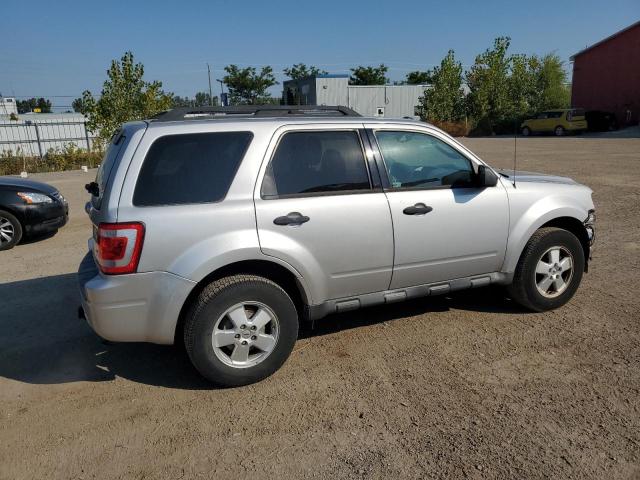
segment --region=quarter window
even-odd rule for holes
[[[354,131],[316,131],[312,132],[287,132],[281,139],[266,171],[261,190],[262,198],[275,198],[285,196],[299,196],[369,190],[370,184],[368,172],[358,133]]]
[[[153,143],[144,161],[137,181],[133,199],[134,206],[144,206],[217,202],[225,197],[241,161],[252,137],[251,132],[217,132],[163,136]]]
[[[388,174],[392,188],[430,188],[446,186],[453,187],[468,187],[473,185],[474,175],[474,170],[469,159],[444,142],[430,135],[415,132],[393,131],[377,131],[376,135]]]

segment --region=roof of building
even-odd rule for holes
[[[570,57],[570,60],[573,61],[576,57],[581,55],[609,41],[627,31],[640,26],[640,21],[638,21],[609,36],[593,44],[582,50]]]

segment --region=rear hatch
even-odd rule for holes
[[[567,121],[571,122],[575,128],[586,128],[587,124],[584,109],[572,109],[567,112]]]
[[[85,209],[90,218],[93,225],[93,239],[97,234],[97,228],[100,223],[117,223],[117,212],[118,202],[127,169],[132,156],[147,126],[146,122],[132,122],[124,125],[115,133],[110,141],[96,175],[95,181],[86,186],[91,196],[90,200],[86,205]]]

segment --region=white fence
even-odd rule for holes
[[[18,120],[11,120],[9,115],[0,115],[0,154],[9,153],[20,156],[43,157],[49,149],[61,149],[70,143],[81,149],[91,150],[95,136],[92,132],[87,130],[85,117],[79,114],[27,114],[18,116]]]

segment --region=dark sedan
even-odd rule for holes
[[[23,236],[34,236],[54,232],[66,224],[68,219],[68,203],[58,190],[51,186],[43,183],[15,177],[0,176],[0,250],[6,250],[11,248],[19,242]]]

